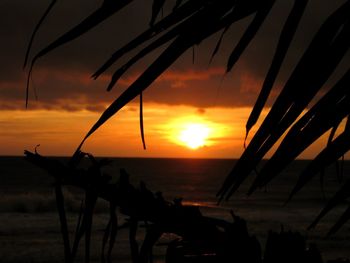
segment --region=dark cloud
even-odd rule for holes
[[[213,36],[194,49],[195,55],[195,65],[192,64],[192,50],[190,50],[171,67],[145,94],[146,101],[161,103],[192,105],[200,109],[215,106],[235,107],[253,105],[260,86],[265,75],[278,40],[279,33],[294,1],[290,0],[278,0],[272,13],[251,45],[231,72],[223,78],[226,62],[228,57],[251,18],[247,18],[233,26],[225,36],[224,41],[219,53],[208,70],[208,61],[220,34]],[[34,69],[33,82],[39,96],[39,101],[31,100],[30,107],[36,108],[75,110],[84,109],[95,111],[100,111],[125,89],[137,75],[157,56],[157,52],[135,66],[112,93],[105,92],[109,74],[97,81],[90,80],[89,76],[111,53],[147,27],[150,16],[150,5],[148,1],[135,1],[117,16],[110,19],[79,39],[53,52],[41,60]],[[0,54],[2,66],[0,72],[0,109],[22,109],[24,104],[25,76],[22,70],[22,65],[26,47],[31,33],[41,14],[49,2],[42,0],[33,1],[15,0],[6,0],[0,2]],[[276,85],[277,89],[283,84],[324,19],[346,0],[323,1],[311,0],[302,21],[302,25],[296,35]],[[58,1],[57,6],[40,31],[33,47],[33,51],[37,51],[76,24],[98,7],[101,1],[89,0],[77,0],[75,1]],[[348,55],[339,72],[348,67],[350,59]]]
[[[205,113],[204,108],[208,107],[219,106],[231,107],[238,106],[248,106],[253,102],[255,95],[251,93],[251,90],[258,90],[258,85],[255,79],[247,73],[241,73],[239,78],[232,78],[228,76],[223,80],[224,72],[224,68],[211,68],[207,70],[189,70],[177,71],[169,70],[156,80],[144,94],[144,102],[165,103],[171,105],[191,105],[200,108],[200,112]],[[52,110],[50,109],[66,110],[70,111],[82,109],[94,111],[100,111],[108,105],[124,91],[137,75],[132,75],[121,80],[119,85],[110,92],[105,91],[109,78],[107,77],[95,81],[90,78],[87,72],[67,70],[68,71],[58,70],[37,69],[34,74],[30,92],[30,101],[29,105],[30,109],[35,109],[42,108]],[[17,82],[2,82],[0,85],[2,91],[0,95],[0,109],[23,109],[25,94],[24,80]],[[35,101],[34,88],[39,99]],[[181,82],[183,86],[181,88],[177,86],[177,82]],[[242,89],[250,86],[248,90]],[[238,92],[231,92],[236,89]]]

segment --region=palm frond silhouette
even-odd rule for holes
[[[296,193],[314,176],[332,163],[336,161],[350,149],[350,126],[349,122],[350,106],[349,86],[350,82],[349,69],[344,75],[313,107],[307,108],[344,57],[350,46],[350,1],[346,1],[324,21],[292,72],[264,120],[232,170],[227,177],[217,195],[220,201],[229,199],[261,162],[271,148],[287,133],[272,156],[260,170],[249,190],[249,194],[269,183],[275,177],[302,152],[320,137],[332,130],[328,144],[303,171],[289,199]],[[130,101],[139,96],[142,110],[142,92],[190,48],[201,43],[205,39],[222,30],[222,35],[215,49],[212,53],[212,58],[218,52],[223,36],[231,25],[249,16],[254,17],[228,58],[226,69],[227,73],[232,69],[253,39],[268,16],[276,0],[197,0],[177,1],[170,12],[161,19],[159,16],[166,0],[153,0],[150,28],[117,50],[92,74],[92,78],[97,79],[121,58],[145,43],[145,46],[114,72],[107,87],[108,92],[115,86],[126,71],[152,51],[157,50],[162,46],[168,45],[161,53],[120,96],[115,99],[86,134],[76,151],[75,155],[79,154],[81,147],[90,136]],[[307,0],[295,0],[288,16],[285,20],[273,58],[260,92],[246,125],[247,135],[258,120],[273,87],[294,36],[298,28],[308,2]],[[37,60],[50,52],[84,34],[101,22],[113,15],[133,1],[129,0],[116,1],[104,0],[101,7],[76,26],[38,52],[31,60],[28,79]],[[315,222],[316,222],[327,212],[350,195],[348,181],[330,201]],[[349,118],[346,127],[338,137],[333,136],[339,125],[345,118]],[[336,230],[350,218],[349,210],[347,210],[332,230]],[[140,114],[141,135],[145,146],[141,109]],[[35,34],[47,13],[46,12],[32,35]]]

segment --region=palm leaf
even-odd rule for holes
[[[173,10],[174,10],[178,9],[181,4],[182,4],[183,0],[176,0],[176,2],[173,8]]]
[[[152,15],[150,23],[150,26],[153,26],[156,19],[159,13],[163,7],[165,3],[165,0],[153,0],[152,11]]]
[[[313,222],[308,228],[309,229],[311,229],[315,227],[318,223],[326,214],[340,203],[346,200],[350,195],[350,181],[348,180],[337,192],[328,202],[326,206],[324,207],[320,213]]]
[[[332,142],[322,151],[318,155],[305,169],[301,174],[296,185],[292,191],[290,195],[289,200],[309,181],[311,180],[314,175],[321,171],[321,169],[328,166],[340,158],[344,154],[347,152],[350,146],[349,140],[350,136],[346,131],[340,135]]]
[[[213,59],[219,50],[220,47],[224,36],[226,32],[227,32],[230,27],[230,25],[226,26],[228,27],[225,27],[215,47],[210,59],[209,64],[211,64]]]
[[[86,18],[80,23],[54,41],[42,50],[34,57],[32,61],[32,65],[41,57],[52,51],[57,48],[75,39],[89,31],[93,28],[101,23],[114,14],[119,11],[134,0],[122,0],[118,1],[110,0],[104,0],[102,6]]]
[[[303,111],[325,82],[334,70],[348,49],[350,44],[350,38],[348,38],[350,27],[347,17],[350,10],[350,2],[347,2],[342,6],[329,17],[320,29],[316,35],[281,92],[266,118],[239,160],[231,172],[227,177],[222,187],[218,193],[221,201],[224,197],[228,198],[237,190],[240,185],[262,159],[267,152]],[[305,86],[309,88],[304,89]]]
[[[91,234],[93,219],[93,213],[95,205],[96,205],[97,197],[95,194],[89,193],[87,191],[86,198],[86,204],[85,208],[83,222],[85,218],[85,224],[83,224],[84,228],[85,238],[85,262],[88,263],[90,262],[90,252]]]
[[[30,52],[34,39],[36,35],[36,34],[44,21],[50,12],[53,8],[57,1],[58,0],[52,0],[50,4],[40,19],[38,23],[34,29],[28,44],[27,50],[25,56],[23,68],[25,68],[27,64]]]
[[[142,142],[144,150],[146,150],[146,146],[144,134],[144,130],[143,113],[143,96],[141,91],[140,96],[140,112],[139,116],[140,122],[140,129]]]
[[[198,16],[198,14],[187,19],[187,20],[180,24],[175,27],[168,32],[151,43],[144,48],[134,56],[127,62],[113,73],[111,80],[107,87],[107,91],[110,91],[127,70],[137,62],[150,53],[165,44],[172,40],[182,32],[188,28],[188,26],[196,20]]]
[[[276,176],[303,151],[314,142],[322,135],[347,116],[350,112],[350,93],[348,87],[350,83],[350,70],[345,75],[331,91],[323,97],[319,103],[318,103],[295,124],[288,133],[277,150],[262,169],[253,184],[249,192],[250,195],[257,187],[261,187],[267,184],[270,180]]]
[[[302,16],[305,10],[308,0],[301,1],[295,0],[293,8],[290,13],[284,26],[282,30],[278,44],[275,53],[274,57],[268,72],[261,89],[260,93],[246,124],[246,139],[249,132],[253,126],[254,126],[258,119],[269,95],[283,62],[290,45],[294,36]]]
[[[262,5],[260,1],[252,0],[250,2],[244,1],[224,1],[213,3],[207,1],[193,0],[189,0],[171,13],[166,17],[144,32],[111,55],[110,59],[109,59],[91,76],[95,79],[99,77],[104,72],[119,59],[124,55],[150,39],[156,36],[160,33],[169,29],[173,26],[205,9],[207,19],[212,19],[211,16],[216,14],[207,7],[226,7],[225,11],[221,8],[221,15],[223,16],[229,12],[231,16],[236,17],[231,23],[241,19],[257,11]],[[231,11],[234,6],[235,10]],[[239,2],[236,5],[235,2]],[[201,28],[201,25],[197,26]],[[194,31],[198,29],[194,29]]]
[[[64,247],[65,262],[67,263],[71,263],[72,261],[70,244],[68,226],[66,217],[64,205],[64,199],[62,191],[61,184],[57,181],[55,185],[55,190],[56,202],[60,221],[62,237],[63,237]]]
[[[265,1],[263,6],[262,4],[260,8],[259,8],[253,20],[246,30],[239,42],[229,57],[226,72],[232,71],[231,70],[233,66],[238,60],[248,45],[250,43],[265,20],[268,14],[272,8],[274,3],[275,3],[275,0],[268,0],[270,1]]]
[[[80,209],[77,223],[76,228],[75,235],[73,243],[72,252],[72,261],[73,263],[77,252],[80,240],[82,236],[80,230],[81,232],[82,220],[84,209],[84,200],[82,200]]]
[[[329,236],[337,232],[350,218],[350,206],[349,206],[339,219],[336,223],[330,230],[327,235],[328,236]]]
[[[150,39],[157,36],[160,33],[170,28],[183,20],[188,17],[196,13],[202,9],[202,1],[196,0],[190,0],[163,19],[141,34],[121,48],[114,52],[111,56],[92,76],[95,80],[121,57],[142,44],[146,42]]]
[[[341,120],[340,122],[337,122],[333,127],[331,130],[330,134],[328,138],[327,144],[330,144],[333,140],[335,136],[336,132],[337,131],[340,124],[341,124]]]
[[[123,0],[119,1],[109,0],[104,0],[102,6],[85,19],[79,24],[66,33],[61,36],[39,52],[32,60],[28,75],[27,82],[26,105],[27,107],[28,101],[28,92],[31,74],[34,66],[37,60],[41,57],[45,55],[55,49],[73,40],[87,32],[96,26],[127,5],[133,1],[131,0]]]
[[[193,15],[189,17],[185,20],[154,41],[144,48],[126,63],[115,71],[110,82],[107,87],[107,90],[110,91],[117,82],[129,68],[145,56],[176,37],[182,34],[188,34],[189,28],[195,24],[199,25],[198,20],[203,20],[203,18],[211,14],[211,10],[207,8],[204,8],[198,11]],[[96,77],[108,67],[112,61],[108,62],[108,61],[98,70],[98,74],[96,73],[92,76]],[[119,53],[117,54],[121,55],[121,51],[116,53]],[[116,56],[114,58],[116,59],[120,56]],[[123,50],[126,52],[126,49],[120,49]],[[227,29],[230,24],[226,27]]]

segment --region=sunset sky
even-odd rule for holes
[[[233,26],[225,36],[220,52],[209,66],[210,56],[218,40],[219,33],[188,52],[163,74],[144,94],[144,121],[147,150],[143,150],[139,126],[139,100],[132,102],[103,126],[86,141],[83,150],[99,156],[161,157],[226,158],[238,158],[244,149],[245,123],[256,98],[272,57],[284,20],[293,4],[292,0],[279,0],[275,5],[271,15],[260,31],[257,37],[231,72],[225,75],[227,59],[246,26],[251,21],[250,17]],[[45,155],[68,156],[72,154],[86,133],[104,110],[160,53],[155,52],[131,69],[112,92],[105,91],[111,72],[107,73],[97,80],[91,80],[90,75],[118,48],[147,28],[151,13],[150,1],[135,1],[117,16],[113,17],[82,37],[54,51],[39,61],[34,69],[28,109],[25,109],[25,85],[27,72],[21,70],[27,45],[33,29],[49,1],[5,0],[0,2],[0,56],[1,60],[0,85],[0,155],[22,155],[24,149],[33,150],[39,144],[38,151]],[[322,1],[311,0],[302,21],[302,26],[295,37],[268,104],[273,103],[276,95],[324,19],[345,0]],[[33,54],[78,23],[98,7],[101,1],[87,0],[60,1],[39,32],[33,47]],[[348,53],[332,78],[325,84],[325,89],[337,80],[348,66],[350,57]],[[325,144],[327,138],[323,138],[299,157],[312,158]],[[267,115],[268,106],[260,121]],[[34,88],[38,96],[36,101],[34,94]],[[197,136],[192,136],[193,128]],[[192,64],[193,51],[195,60]]]

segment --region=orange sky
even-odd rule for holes
[[[210,108],[204,112],[190,106],[169,106],[161,104],[148,103],[144,105],[144,115],[145,135],[147,150],[143,150],[140,135],[137,105],[129,105],[88,139],[83,148],[84,151],[90,152],[97,156],[161,157],[167,157],[216,158],[238,158],[242,152],[245,132],[245,122],[250,112],[250,108]],[[34,110],[18,111],[0,111],[0,119],[1,127],[0,136],[0,155],[22,155],[24,149],[33,150],[37,144],[41,144],[37,151],[45,155],[61,155],[70,156],[73,152],[87,131],[100,115],[89,111],[78,111],[72,112],[62,111]],[[203,124],[210,128],[210,133],[204,145],[196,149],[192,149],[179,140],[180,133],[188,123],[198,123]],[[303,154],[300,158],[313,158],[315,150],[319,150],[325,143],[325,138]]]

